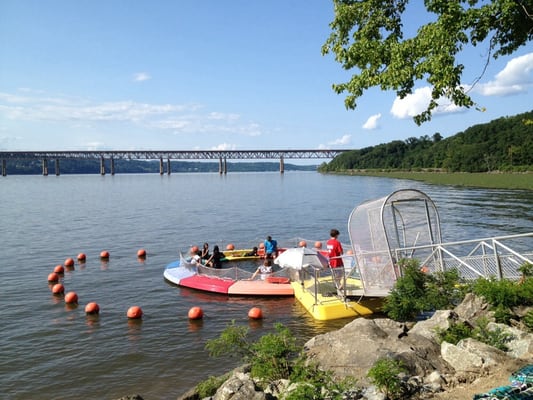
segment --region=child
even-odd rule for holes
[[[269,276],[272,274],[272,262],[269,260],[265,260],[263,264],[264,265],[259,266],[252,276],[250,280],[254,280],[257,274],[260,273],[260,276],[262,280],[264,280]]]

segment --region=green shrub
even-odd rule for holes
[[[476,321],[476,326],[472,332],[475,339],[480,341],[491,346],[499,349],[503,351],[508,351],[507,343],[514,339],[514,335],[505,332],[501,327],[497,327],[491,330],[488,329],[488,320],[485,318],[481,318]]]
[[[228,379],[228,374],[218,377],[211,376],[204,381],[199,383],[196,387],[198,394],[201,399],[213,396],[216,392],[219,387],[224,383],[224,381]]]
[[[401,381],[399,374],[403,372],[407,372],[407,370],[403,363],[399,360],[386,358],[377,360],[369,370],[367,374],[372,383],[376,385],[380,391],[382,391],[389,399],[400,399],[402,392]]]
[[[504,279],[500,280],[492,279],[486,279],[480,278],[473,283],[472,290],[474,294],[484,297],[488,303],[494,307],[503,306],[509,308],[519,304],[518,285],[511,281]]]
[[[472,337],[473,326],[463,322],[459,322],[457,323],[452,323],[447,329],[443,329],[437,328],[436,331],[439,342],[443,342],[444,341],[456,345],[460,340]]]
[[[533,310],[529,310],[523,318],[522,320],[525,326],[531,331],[533,331]]]
[[[463,300],[467,288],[462,283],[459,274],[457,270],[452,270],[430,274],[425,273],[420,270],[418,260],[414,259],[400,260],[399,264],[402,269],[402,276],[396,281],[395,285],[385,300],[383,310],[389,318],[399,321],[406,321],[413,320],[421,311],[429,311],[439,309],[447,309],[452,308]]]
[[[251,343],[248,342],[248,338],[249,328],[242,326],[236,326],[234,320],[227,326],[221,334],[219,338],[212,339],[207,341],[205,348],[210,352],[210,356],[215,357],[226,354],[238,356],[246,360],[252,355],[251,348]]]

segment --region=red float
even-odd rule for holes
[[[137,252],[137,256],[140,257],[146,257],[147,254],[145,249],[139,249]]]
[[[314,245],[315,249],[322,249],[322,242],[320,241],[316,241]]]
[[[231,243],[226,246],[226,250],[230,250],[229,251],[236,249],[235,248],[234,244]]]
[[[64,263],[65,268],[66,267],[70,267],[74,266],[74,260],[71,258],[67,258]]]
[[[85,310],[86,314],[98,314],[99,312],[99,306],[98,304],[94,302],[91,302],[86,305]]]
[[[110,257],[110,253],[108,251],[104,250],[105,251],[101,251],[100,256],[101,259],[108,259]]]
[[[86,255],[83,253],[79,253],[77,257],[77,260],[81,262],[84,262],[86,259]]]
[[[203,317],[203,310],[199,307],[195,306],[190,309],[188,313],[188,318],[192,320],[202,319]]]
[[[248,317],[252,319],[261,319],[263,318],[263,314],[261,309],[257,307],[254,307],[250,309],[248,313]]]
[[[65,303],[70,304],[77,304],[78,302],[78,295],[74,292],[68,292],[65,296]]]
[[[305,240],[303,240],[298,243],[298,247],[307,247],[307,244]]]
[[[48,282],[58,282],[59,280],[59,275],[55,272],[53,272],[48,275]]]
[[[57,283],[53,285],[52,289],[52,293],[55,295],[60,295],[64,293],[64,288],[63,284],[59,283]]]
[[[127,317],[130,319],[139,319],[141,318],[143,314],[142,309],[138,306],[132,306],[128,309],[127,313]]]
[[[54,272],[58,274],[63,274],[64,272],[64,267],[62,265],[58,265],[54,268]]]

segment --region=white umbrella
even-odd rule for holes
[[[284,268],[291,268],[299,270],[306,267],[323,268],[327,268],[329,264],[328,258],[321,253],[315,250],[304,247],[299,247],[295,248],[289,248],[281,253],[273,262]]]

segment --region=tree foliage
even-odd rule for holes
[[[348,152],[340,154],[329,163],[321,165],[319,169],[322,172],[331,172],[355,169],[402,169],[406,170],[427,169],[434,169],[445,170],[449,172],[489,172],[497,170],[502,171],[521,171],[530,170],[533,165],[533,125],[526,122],[533,119],[533,111],[510,117],[503,117],[486,124],[477,125],[444,140],[439,133],[435,133],[431,138],[426,135],[419,138],[411,137],[404,141],[397,140],[387,143]]]
[[[334,0],[335,16],[331,24],[332,32],[322,48],[322,54],[334,53],[336,61],[340,63],[344,69],[356,71],[349,81],[332,85],[337,94],[346,92],[345,104],[348,109],[355,109],[358,98],[369,88],[378,87],[384,90],[394,90],[401,99],[411,93],[417,81],[426,80],[432,88],[431,99],[425,111],[413,118],[417,124],[430,120],[432,111],[437,107],[439,99],[445,99],[458,106],[470,107],[475,104],[461,83],[464,66],[457,62],[457,56],[467,44],[475,46],[487,43],[487,64],[491,57],[510,54],[533,38],[533,0],[425,0],[424,4],[427,11],[428,22],[420,27],[415,36],[407,37],[409,30],[405,16],[412,11],[408,0]]]

